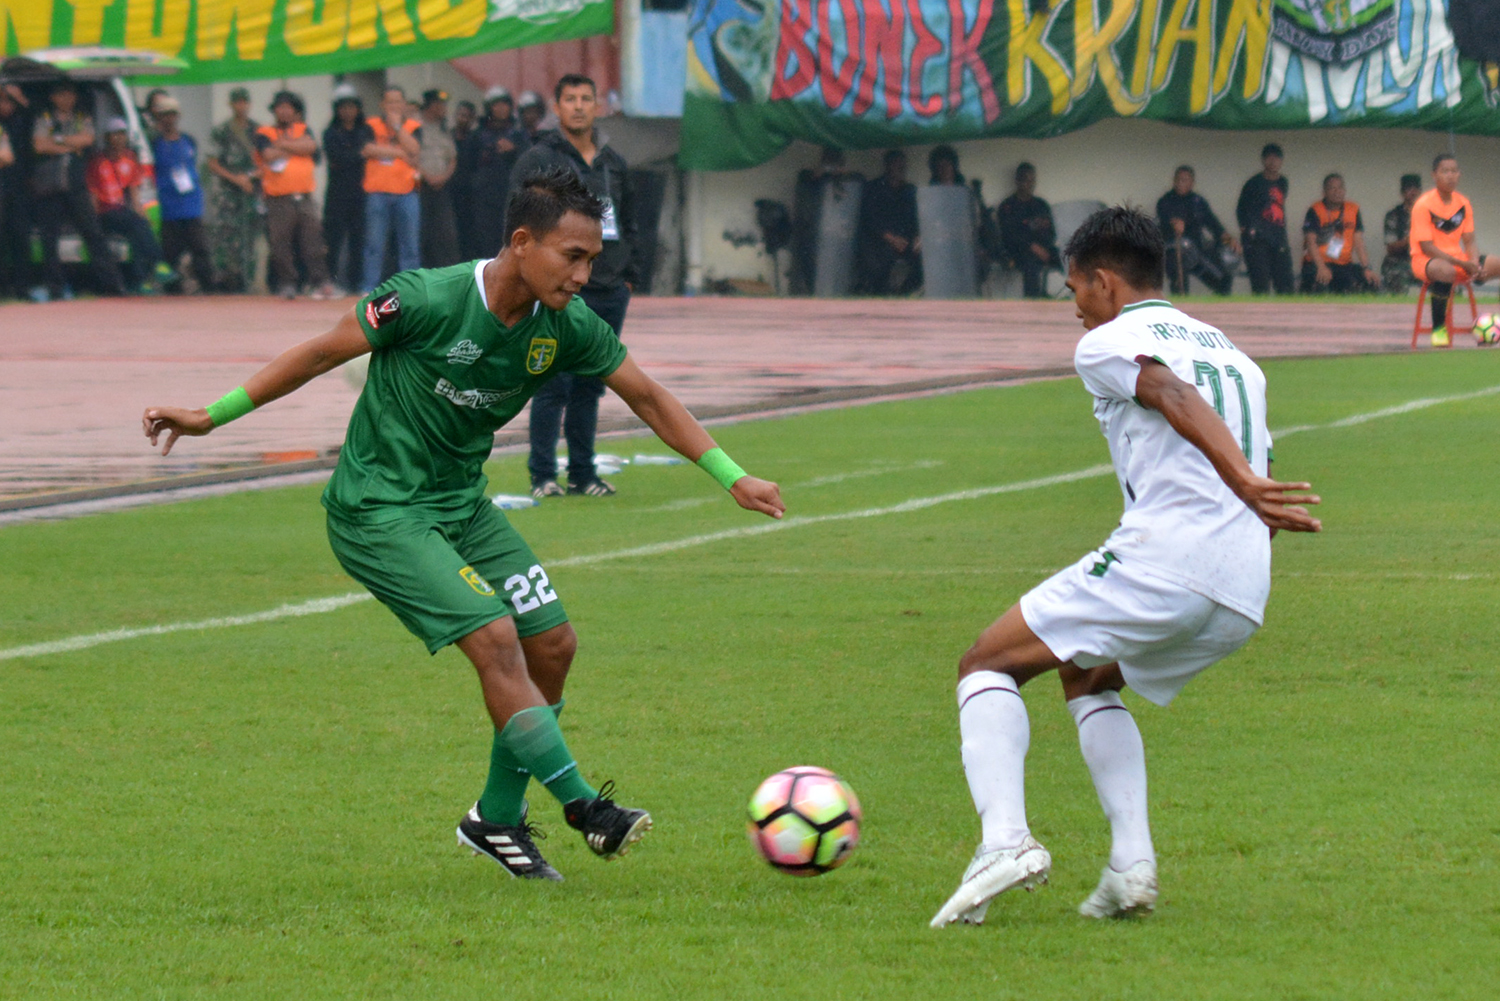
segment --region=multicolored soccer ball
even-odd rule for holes
[[[1482,346],[1495,345],[1500,339],[1500,318],[1493,314],[1483,314],[1476,322],[1473,328],[1473,333],[1477,343]]]
[[[748,835],[757,852],[773,867],[791,876],[818,876],[842,865],[859,841],[862,810],[853,790],[830,770],[813,766],[798,766],[775,773],[762,782],[750,800],[748,814]]]

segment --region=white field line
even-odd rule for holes
[[[1037,489],[1109,475],[1113,466],[1101,464],[1077,471],[1006,484],[959,491],[874,508],[812,516],[798,516],[652,544],[549,561],[548,567],[586,566],[621,559],[651,556],[728,540],[746,538],[818,524],[865,519],[922,510],[939,505]],[[136,638],[245,625],[329,612],[370,599],[367,592],[352,592],[342,595],[286,605],[258,613],[103,632],[0,650],[0,661],[74,651]],[[1500,394],[1499,385],[1466,393],[1420,399],[1322,424],[1296,426],[1271,433],[1274,440],[1309,431],[1348,428],[1388,416],[1397,416],[1451,402],[1458,402]]]

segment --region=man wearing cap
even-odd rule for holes
[[[555,86],[555,110],[561,128],[544,132],[516,163],[515,176],[518,184],[533,176],[557,170],[574,173],[604,206],[602,225],[603,250],[594,261],[589,281],[578,295],[619,336],[638,269],[635,258],[638,247],[632,191],[625,159],[608,145],[607,137],[594,127],[599,109],[594,81],[584,76],[568,73]],[[605,386],[599,379],[564,373],[540,389],[533,399],[530,417],[530,471],[533,495],[539,499],[564,493],[558,482],[556,448],[560,427],[569,446],[568,494],[602,497],[615,493],[613,485],[598,476],[593,465],[599,401]]]
[[[439,89],[431,89],[422,94],[421,127],[417,134],[419,141],[418,167],[420,175],[421,266],[427,268],[445,267],[459,262],[460,254],[454,209],[448,185],[455,171],[457,158],[456,145],[446,126],[448,93]]]
[[[245,87],[235,87],[228,96],[233,116],[210,132],[210,156],[206,163],[217,180],[211,192],[213,222],[210,238],[219,287],[224,292],[249,292],[254,283],[256,271],[256,239],[262,231],[262,205],[259,187],[261,173],[254,146],[254,136],[259,126],[250,116],[250,93]]]
[[[102,153],[91,159],[87,169],[86,181],[103,231],[124,237],[129,246],[129,256],[123,268],[128,291],[154,295],[160,288],[151,281],[167,283],[176,277],[162,261],[161,248],[146,217],[141,191],[146,172],[131,146],[127,123],[119,116],[105,121],[105,147]]]
[[[190,254],[191,268],[201,292],[210,292],[214,285],[210,253],[202,222],[204,197],[198,169],[198,149],[195,139],[180,130],[180,104],[174,97],[164,94],[156,99],[154,115],[158,130],[151,140],[161,221],[161,245],[165,262],[175,270],[184,253]]]
[[[522,128],[533,142],[542,131],[542,124],[546,116],[546,107],[543,98],[537,92],[528,90],[521,93],[518,100],[517,107],[520,124]]]
[[[323,230],[330,272],[347,290],[358,290],[363,279],[366,198],[363,185],[366,161],[363,154],[364,147],[374,141],[374,134],[367,122],[357,90],[349,84],[341,84],[333,90],[333,119],[323,132],[322,141],[327,167],[327,186],[324,199]]]
[[[269,105],[275,121],[256,130],[254,140],[261,169],[262,190],[265,196],[270,259],[276,291],[282,298],[291,299],[297,295],[298,277],[296,255],[300,256],[312,298],[322,299],[335,297],[327,267],[327,252],[323,239],[319,207],[314,194],[316,186],[315,169],[320,153],[317,141],[305,124],[305,104],[297,93],[280,90]]]
[[[374,137],[362,150],[366,162],[364,184],[366,195],[366,236],[362,290],[369,293],[388,276],[384,270],[386,244],[389,233],[394,229],[397,247],[397,272],[411,270],[420,266],[420,201],[417,193],[419,142],[415,135],[420,126],[418,121],[407,116],[407,100],[402,88],[391,86],[383,92],[381,114],[367,119]]]
[[[474,200],[479,256],[492,256],[505,241],[505,214],[513,168],[519,157],[530,144],[529,138],[514,117],[511,94],[504,87],[494,86],[486,93],[484,103],[486,115],[479,128],[475,139],[477,151]]]
[[[71,222],[83,240],[89,254],[92,272],[103,294],[125,295],[125,285],[93,208],[86,185],[86,157],[96,138],[91,117],[78,111],[76,85],[66,80],[54,84],[49,94],[50,107],[36,119],[32,137],[35,159],[31,181],[35,216],[40,226],[47,294],[54,299],[68,296],[58,246],[64,222]]]

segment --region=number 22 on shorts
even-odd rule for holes
[[[543,605],[557,600],[557,595],[551,588],[547,574],[540,565],[533,565],[525,575],[515,574],[508,578],[503,585],[507,596],[519,616],[535,610]]]

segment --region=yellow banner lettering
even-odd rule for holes
[[[1222,38],[1212,82],[1212,91],[1216,96],[1225,93],[1243,41],[1244,52],[1243,97],[1248,100],[1253,98],[1261,91],[1266,64],[1274,0],[1234,0]]]
[[[1113,47],[1130,23],[1136,11],[1136,0],[1114,0],[1107,19],[1102,27],[1098,24],[1097,6],[1103,0],[1075,0],[1075,70],[1072,82],[1072,98],[1077,99],[1091,86],[1096,70],[1116,112],[1122,115],[1132,115],[1140,111],[1145,102],[1127,93],[1121,79]]]
[[[1007,81],[1008,101],[1011,106],[1018,106],[1025,102],[1030,92],[1030,69],[1033,64],[1041,70],[1051,92],[1051,113],[1062,114],[1069,105],[1070,84],[1065,66],[1047,46],[1043,36],[1049,22],[1049,13],[1031,14],[1029,0],[1008,0],[1010,19],[1007,60]]]
[[[127,0],[125,31],[125,44],[127,48],[148,50],[168,55],[178,55],[182,50],[186,41],[188,20],[193,6],[192,0]],[[158,9],[160,10],[160,34],[155,29],[155,22]]]
[[[8,22],[16,37],[19,51],[44,48],[49,45],[53,11],[53,0],[0,0],[0,45],[3,41]]]
[[[199,0],[197,7],[198,14],[197,37],[197,58],[201,60],[224,59],[231,28],[235,33],[237,58],[244,61],[259,60],[263,57],[272,16],[277,0]]]
[[[1149,98],[1150,94],[1148,87],[1153,58],[1156,51],[1156,32],[1160,9],[1160,0],[1140,0],[1141,6],[1138,22],[1135,60],[1133,64],[1130,84],[1132,92]]]
[[[114,4],[115,0],[71,0],[74,9],[71,41],[75,45],[92,45],[102,42],[104,10]]]
[[[418,0],[418,15],[422,34],[428,39],[469,38],[476,34],[485,21],[488,10],[488,0],[459,0],[455,3],[450,0]]]
[[[1173,67],[1176,47],[1185,44],[1193,44],[1194,54],[1190,92],[1190,111],[1196,115],[1208,110],[1214,50],[1213,35],[1213,0],[1175,0],[1162,32],[1158,46],[1154,72],[1152,76],[1152,92],[1161,89]],[[1197,21],[1191,25],[1186,22],[1189,10],[1196,5]]]
[[[376,27],[377,20],[381,23],[388,41],[392,44],[410,44],[416,41],[415,29],[407,11],[405,0],[350,0],[348,44],[351,49],[374,47],[378,38]]]
[[[348,26],[350,0],[324,0],[321,17],[315,17],[316,0],[287,0],[284,38],[288,48],[296,56],[307,56],[336,52],[342,47]]]

